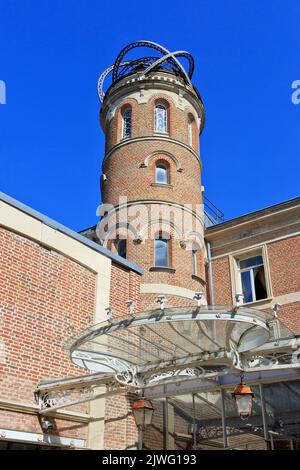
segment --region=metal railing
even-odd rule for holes
[[[224,222],[224,213],[216,206],[205,196],[203,196],[203,200],[205,217],[205,227],[207,227],[218,224]]]

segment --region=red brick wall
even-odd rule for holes
[[[182,110],[170,96],[157,88],[154,81],[151,97],[147,103],[138,104],[136,100],[129,97],[127,88],[110,123],[106,127],[106,157],[103,164],[103,169],[106,179],[102,186],[102,201],[118,206],[120,196],[125,196],[128,202],[150,200],[157,201],[161,204],[171,202],[180,205],[189,204],[191,209],[199,214],[202,201],[201,184],[201,164],[195,152],[199,153],[199,130],[197,130],[196,111],[191,105]],[[152,228],[153,219],[163,219],[167,216],[158,214],[150,219],[150,206],[146,204],[149,218],[140,226],[143,236],[143,242],[139,245],[131,239],[127,239],[127,258],[145,270],[142,283],[159,283],[186,288],[196,292],[204,290],[205,276],[202,245],[199,249],[197,275],[202,279],[192,278],[192,250],[181,248],[180,242],[185,236],[172,227],[173,221],[175,226],[186,222],[186,217],[176,209],[172,208],[173,214],[170,218],[171,224],[165,223],[163,229],[155,223],[156,233],[161,229],[170,236],[170,266],[176,272],[152,270],[154,264],[154,248],[153,233],[149,233]],[[168,110],[168,132],[166,136],[177,141],[158,140],[154,127],[154,109],[156,101],[164,101]],[[122,141],[121,135],[122,121],[121,110],[129,104],[132,108],[132,127],[131,138]],[[169,168],[169,185],[155,185],[155,164],[164,161]],[[194,128],[193,149],[188,148],[188,120],[190,115],[195,116]],[[184,232],[187,238],[189,232],[196,230],[203,235],[203,226],[197,226],[196,218],[193,214],[191,227],[184,226],[180,232]],[[174,300],[168,296],[168,305],[185,305],[192,302],[174,296]],[[142,309],[148,308],[152,301],[153,295],[143,294]],[[153,154],[146,167],[141,165],[149,155]],[[113,102],[114,88],[111,88],[109,97]],[[134,220],[138,214],[134,214],[128,221]],[[116,88],[120,94],[120,84]],[[143,140],[136,141],[137,136]],[[117,145],[123,141],[125,145]],[[146,227],[151,227],[147,233]],[[165,204],[165,208],[171,207]],[[117,220],[111,223],[117,224]]]
[[[212,261],[213,277],[214,289],[215,303],[216,305],[227,304],[232,304],[232,292],[231,287],[230,270],[229,259],[228,255],[223,257],[217,258]]]
[[[109,397],[106,398],[105,405],[105,422],[104,445],[104,449],[115,449],[119,450],[136,448],[137,445],[138,435],[132,411],[132,396],[123,394]],[[123,268],[117,265],[112,265],[110,306],[113,312],[113,320],[117,321],[128,317],[128,308],[126,303],[129,299],[136,303],[136,310],[139,311],[139,289],[141,276],[138,274]]]
[[[273,294],[273,298],[293,293],[300,291],[300,237],[296,236],[287,239],[271,242],[267,244],[267,249],[271,282]],[[214,281],[215,299],[215,304],[232,304],[232,297],[229,259],[229,255],[212,260]],[[279,313],[279,319],[289,328],[294,332],[300,334],[300,302],[290,302],[281,306]],[[271,314],[271,308],[263,310]]]
[[[176,106],[172,98],[168,95],[161,92],[156,93],[154,88],[152,98],[146,103],[138,104],[135,99],[125,96],[115,113],[113,118],[108,122],[105,130],[106,136],[106,153],[115,145],[120,142],[122,135],[122,118],[121,113],[126,105],[130,105],[132,110],[132,118],[131,137],[147,136],[155,134],[154,123],[154,110],[155,102],[160,101],[167,104],[168,112],[168,133],[169,137],[180,141],[185,144],[188,144],[188,118],[190,113],[196,119],[196,113],[190,105],[187,109],[183,110]],[[199,151],[199,141],[198,137],[199,133],[198,131],[193,139],[193,146],[194,150]]]
[[[267,245],[268,255],[271,274],[272,287],[274,296],[278,296],[293,292],[300,291],[300,236],[295,237],[273,242]]]
[[[72,365],[67,352],[62,350],[63,341],[87,328],[93,320],[95,304],[95,273],[57,252],[48,249],[31,240],[0,227],[0,264],[1,268],[0,285],[0,301],[2,354],[0,362],[0,397],[32,404],[34,400],[33,393],[39,381],[46,378],[70,377],[83,374],[83,370]],[[0,416],[0,427],[18,430],[41,432],[41,428],[37,417],[13,412],[1,411]],[[55,420],[58,434],[66,436],[86,438],[86,426],[78,423]],[[85,405],[78,408],[82,411],[86,409]]]

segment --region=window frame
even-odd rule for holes
[[[163,234],[159,233],[161,234],[156,235],[154,239],[154,267],[157,268],[169,268],[170,266],[170,239],[166,237],[166,235],[162,233]],[[157,257],[156,252],[157,248],[156,247],[156,242],[158,241],[165,241],[166,243],[166,264],[164,265],[158,265],[157,262]]]
[[[169,117],[169,109],[168,105],[163,102],[159,101],[156,101],[154,105],[154,131],[155,133],[164,134],[168,134],[169,132],[169,121],[168,123]],[[158,120],[156,112],[157,109],[163,109],[165,110],[164,123],[164,130],[160,130],[157,128],[157,124]]]
[[[233,253],[229,255],[230,268],[230,272],[232,291],[232,295],[233,303],[237,302],[236,301],[236,294],[243,294],[242,284],[241,271],[246,271],[254,268],[255,266],[248,268],[239,269],[239,262],[257,256],[262,256],[262,263],[263,264],[259,265],[264,267],[264,273],[266,288],[266,297],[262,299],[256,300],[256,293],[255,296],[255,300],[248,302],[243,301],[243,304],[248,305],[255,303],[269,303],[273,296],[269,265],[268,258],[267,249],[266,245],[261,246]],[[253,284],[251,279],[251,287],[253,290]],[[255,288],[254,291],[255,294]]]
[[[194,126],[195,120],[193,116],[189,114],[188,117],[188,145],[193,148],[194,140]]]
[[[131,138],[132,134],[132,110],[131,106],[128,106],[126,105],[122,108],[121,113],[122,125],[121,134],[121,138],[123,139],[127,139]],[[126,127],[127,125],[124,116],[124,115],[129,112],[130,114],[130,125],[129,133],[125,133]]]
[[[192,275],[194,276],[198,276],[198,250],[193,248],[192,249]]]
[[[166,185],[169,184],[169,170],[168,165],[163,162],[159,161],[155,163],[155,183],[158,184]],[[157,170],[160,169],[164,169],[165,171],[165,181],[158,181],[157,176]]]

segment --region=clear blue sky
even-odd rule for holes
[[[75,230],[85,228],[96,222],[95,209],[100,198],[99,181],[105,142],[98,121],[99,104],[96,92],[97,77],[113,60],[123,46],[137,39],[149,39],[162,44],[171,50],[185,49],[192,53],[197,63],[193,81],[201,92],[206,109],[206,127],[202,136],[203,182],[208,197],[224,211],[227,219],[298,196],[299,192],[300,107],[291,103],[291,83],[300,77],[300,0],[203,0],[151,2],[134,1],[68,0],[0,0],[0,78],[7,84],[7,105],[0,105],[0,190]]]

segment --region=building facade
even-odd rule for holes
[[[105,377],[85,374],[83,367],[91,371],[88,355],[70,356],[69,342],[80,342],[84,331],[91,334],[100,322],[108,330],[117,322],[129,323],[145,315],[157,315],[158,311],[195,308],[219,312],[222,305],[235,314],[238,307],[250,308],[269,319],[266,323],[275,349],[281,339],[293,345],[294,358],[298,359],[300,288],[300,198],[295,199],[224,222],[207,210],[203,203],[202,166],[199,141],[205,122],[204,107],[199,93],[191,82],[194,66],[193,58],[186,52],[172,53],[154,43],[143,41],[128,46],[121,51],[113,65],[99,79],[100,123],[106,139],[101,181],[102,206],[99,224],[77,234],[5,195],[0,195],[1,322],[0,445],[3,449],[37,447],[111,449],[135,449],[138,445],[138,432],[131,409],[138,390],[126,388],[120,377],[124,371],[114,373],[125,387],[118,389]],[[143,446],[148,449],[263,448],[285,445],[297,447],[300,434],[300,408],[297,397],[300,392],[300,373],[298,367],[273,370],[271,360],[269,370],[246,375],[255,392],[253,414],[247,423],[241,421],[233,405],[231,392],[238,378],[238,371],[214,379],[198,377],[146,388],[144,392],[154,405],[153,423],[145,430]],[[123,337],[109,333],[101,351],[111,356],[113,351],[135,348],[154,357],[158,354],[153,347],[154,332],[142,342],[138,333],[134,341],[126,330]],[[126,54],[141,47],[149,47],[162,55],[128,60]],[[167,350],[172,343],[163,326],[155,334],[161,338],[154,346]],[[190,355],[186,333],[175,329],[175,338],[185,338],[180,349]],[[103,82],[110,72],[113,76],[111,85],[104,95]],[[187,60],[188,70],[182,67],[179,58]],[[229,338],[233,328],[228,325],[225,333]]]

